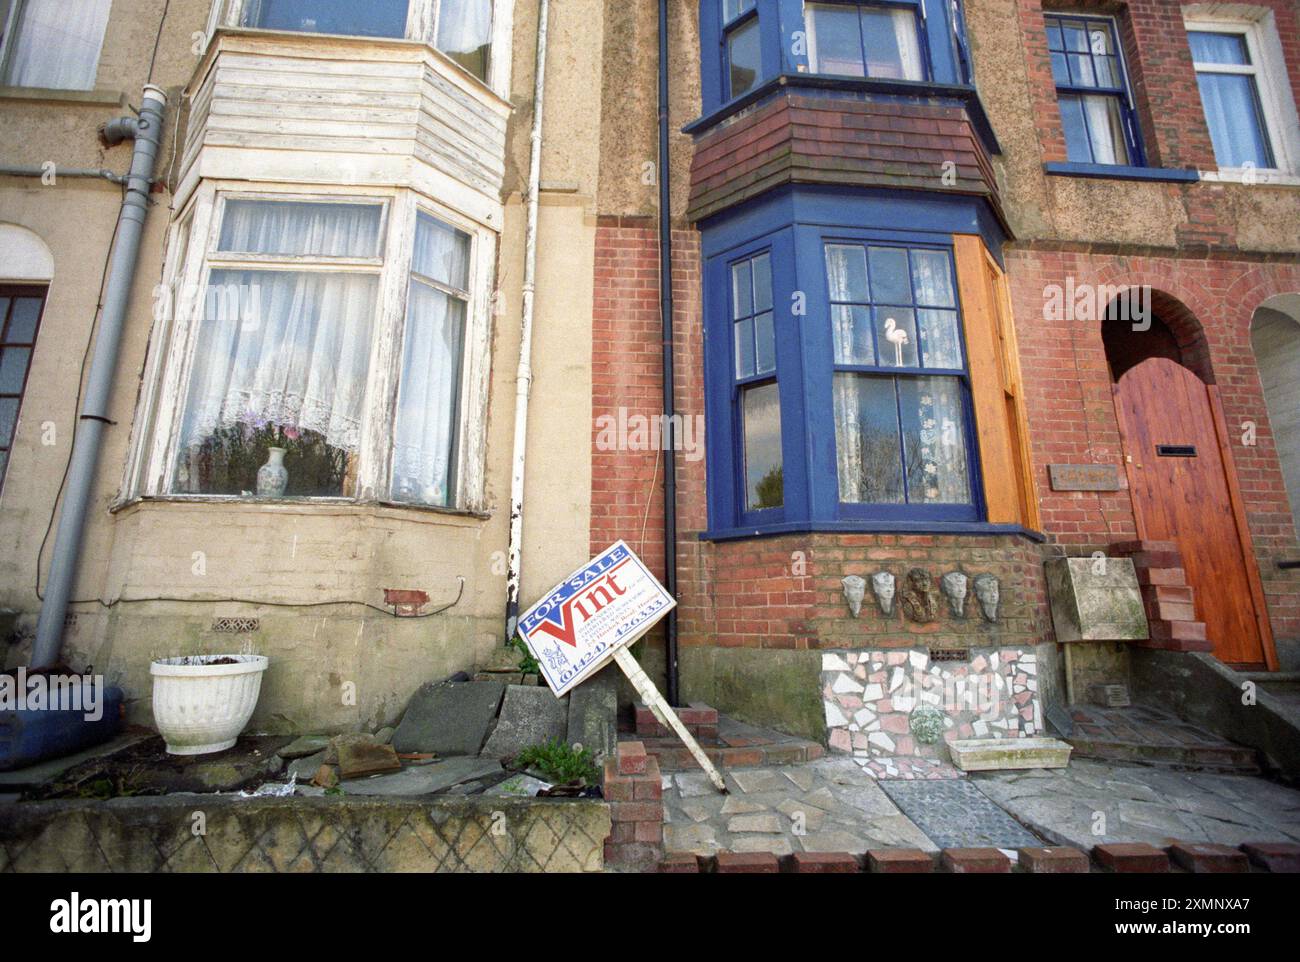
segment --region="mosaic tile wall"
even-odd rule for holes
[[[999,648],[969,651],[969,660],[935,662],[927,650],[868,650],[824,652],[821,679],[830,751],[850,755],[871,775],[888,778],[949,778],[960,774],[951,766],[945,743],[956,739],[1028,737],[1042,733],[1044,727],[1038,683],[1038,659],[1033,649]]]

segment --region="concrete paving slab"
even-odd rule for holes
[[[0,790],[19,791],[51,781],[80,763],[109,756],[123,749],[152,737],[152,733],[123,733],[104,743],[64,757],[44,761],[24,768],[0,773]]]
[[[410,796],[434,794],[451,788],[456,785],[500,772],[500,763],[493,759],[458,757],[430,764],[410,766],[398,773],[344,782],[341,787],[347,795],[383,796]]]
[[[422,686],[411,699],[402,720],[392,738],[392,746],[398,753],[430,753],[442,756],[478,756],[493,720],[502,704],[505,686],[495,680],[457,683],[447,682]]]
[[[482,755],[505,758],[527,747],[542,744],[554,738],[565,740],[568,726],[568,707],[566,702],[556,698],[549,688],[511,685],[507,688],[496,727],[483,748]]]

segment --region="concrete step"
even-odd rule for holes
[[[1070,708],[1074,729],[1067,741],[1074,749],[1075,757],[1213,771],[1222,773],[1255,774],[1261,772],[1261,762],[1256,750],[1229,741],[1179,719],[1170,713],[1144,705],[1135,705],[1125,708],[1103,708],[1089,705]]]

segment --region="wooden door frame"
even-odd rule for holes
[[[1261,577],[1240,489],[1219,390],[1217,386],[1202,383],[1206,390],[1216,435],[1238,541],[1239,554],[1245,571],[1251,595],[1252,610],[1259,632],[1262,652],[1267,670],[1273,672],[1280,670]],[[1118,379],[1112,382],[1112,401],[1116,417],[1129,487],[1129,496],[1139,540],[1145,539],[1146,527],[1140,502],[1135,496],[1137,485],[1134,456],[1129,443],[1133,434],[1126,421]]]

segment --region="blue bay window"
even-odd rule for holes
[[[847,80],[969,85],[971,76],[960,0],[701,0],[702,97],[705,115],[748,95],[780,76],[818,76]]]
[[[977,235],[987,249],[998,250],[1004,237],[980,200],[956,197],[900,199],[888,191],[791,185],[708,219],[704,224],[704,347],[710,538],[816,530],[988,530],[969,337],[967,291],[985,291],[984,280],[959,286],[954,235]],[[982,352],[988,349],[989,305],[975,303]],[[983,386],[995,406],[1004,404],[1001,384]]]

